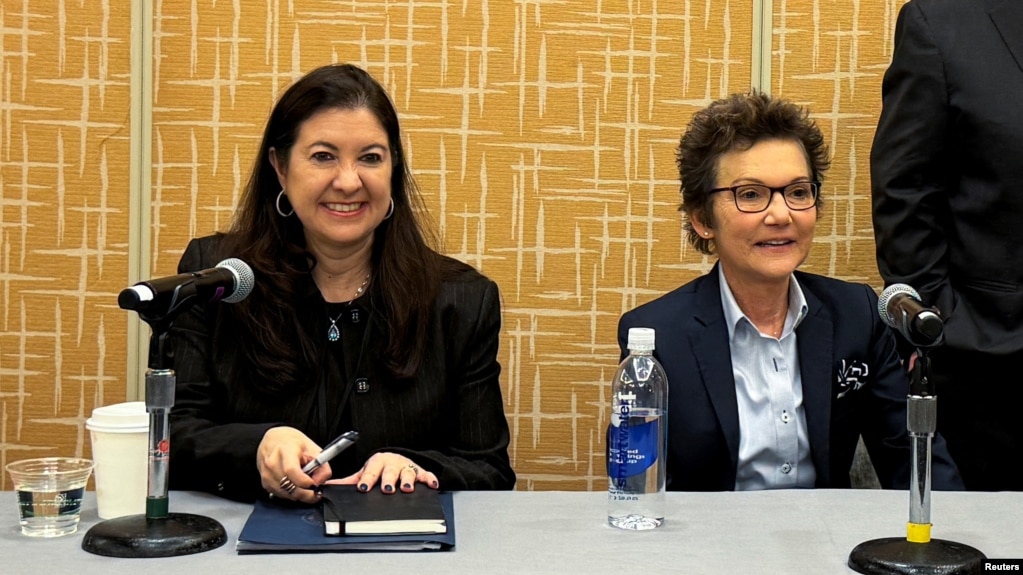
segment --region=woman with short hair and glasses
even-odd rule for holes
[[[894,336],[878,315],[876,293],[868,286],[797,271],[809,253],[821,206],[821,182],[830,157],[822,134],[804,108],[757,91],[717,100],[693,116],[677,151],[685,229],[691,244],[701,253],[718,255],[711,272],[622,316],[617,337],[623,350],[631,326],[656,329],[656,355],[664,366],[669,383],[667,473],[669,490],[698,491],[850,487],[850,472],[858,439],[862,434],[882,487],[905,489],[910,485],[911,451],[906,425],[907,375],[897,356]],[[933,441],[932,480],[934,489],[962,489],[961,481],[941,438]]]

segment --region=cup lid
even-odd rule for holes
[[[149,418],[144,401],[136,401],[109,405],[95,408],[92,413],[92,417],[86,420],[86,428],[92,430],[114,431],[119,430],[136,430],[142,428],[148,428]]]

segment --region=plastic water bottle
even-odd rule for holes
[[[660,526],[664,520],[666,475],[665,470],[667,411],[667,380],[662,366],[652,355],[655,345],[655,331],[648,328],[630,328],[628,336],[629,356],[619,365],[612,384],[612,408],[607,443],[607,463],[609,483],[608,508],[608,521],[611,526],[632,530],[647,530]]]

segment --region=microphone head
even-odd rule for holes
[[[920,300],[920,295],[915,289],[908,285],[904,284],[892,284],[884,289],[879,297],[878,304],[878,310],[880,317],[885,324],[893,328],[897,328],[896,318],[889,312],[889,304],[894,297],[901,294],[905,294],[917,300]]]
[[[237,258],[228,258],[218,263],[215,267],[227,269],[234,275],[235,282],[235,290],[220,301],[230,303],[236,303],[245,299],[251,292],[254,286],[254,274],[250,266],[245,262]]]

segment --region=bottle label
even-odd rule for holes
[[[628,486],[628,479],[633,476],[642,474],[655,464],[657,460],[660,417],[652,417],[638,416],[632,412],[631,402],[624,400],[616,407],[608,439],[608,475],[614,488],[624,491]]]

